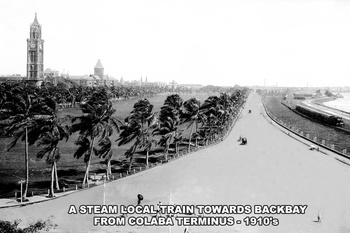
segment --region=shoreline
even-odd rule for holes
[[[331,97],[327,97],[323,98],[317,99],[310,101],[313,103],[317,105],[321,105],[322,106],[330,109],[333,110],[348,114],[350,114],[350,111],[346,111],[338,108],[329,106],[324,104],[325,103],[337,100],[339,98]]]

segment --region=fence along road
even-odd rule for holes
[[[308,146],[295,140],[267,121],[261,113],[262,109],[259,96],[253,92],[249,98],[241,117],[226,140],[214,146],[196,152],[164,165],[106,184],[105,193],[103,185],[50,201],[18,208],[0,209],[1,220],[22,219],[22,224],[27,224],[39,219],[45,219],[52,215],[52,221],[59,226],[53,232],[179,232],[183,232],[184,226],[163,227],[126,226],[122,227],[94,227],[92,223],[94,215],[85,214],[67,215],[69,205],[101,205],[105,198],[105,203],[109,205],[128,205],[137,203],[137,193],[143,194],[144,199],[142,205],[156,205],[160,201],[167,205],[170,195],[172,201],[177,205],[188,204],[193,205],[208,204],[245,205],[309,205],[304,215],[268,215],[279,219],[279,226],[260,227],[262,226],[247,227],[242,224],[231,227],[203,227],[189,226],[189,232],[278,232],[290,233],[325,232],[350,232],[350,226],[350,167],[330,157],[318,152],[309,150]],[[236,142],[240,135],[248,138],[248,144],[243,146]],[[233,215],[237,219],[243,220],[246,215]],[[321,217],[322,223],[315,222],[319,213]],[[253,113],[247,113],[250,108]]]

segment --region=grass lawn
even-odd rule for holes
[[[19,189],[18,181],[25,178],[24,151],[24,143],[19,141],[14,149],[6,153],[6,149],[12,140],[11,138],[0,138],[0,187],[0,197],[9,196],[13,196],[15,191]],[[85,170],[85,165],[83,158],[77,159],[73,157],[76,147],[74,143],[79,135],[76,133],[71,136],[67,142],[63,141],[58,144],[61,152],[61,158],[57,164],[59,180],[64,182],[70,187],[76,183],[81,183]],[[32,145],[29,149],[29,162],[30,176],[29,193],[45,192],[49,186],[50,180],[50,167],[46,162],[46,158],[40,159],[36,159],[36,153],[41,149]],[[119,173],[125,173],[128,166],[124,153],[130,147],[130,143],[119,148],[115,142],[113,150],[114,157],[112,161],[112,173],[119,177]],[[123,120],[132,110],[134,104],[140,99],[135,98],[112,103],[117,111],[114,115]],[[105,164],[103,160],[93,155],[91,163],[90,173],[105,173]],[[166,95],[155,96],[147,99],[154,105],[154,112],[159,111],[164,102]],[[163,158],[161,148],[156,148],[151,155],[149,160],[152,164],[159,161]],[[73,108],[61,110],[59,114],[64,115],[79,116],[82,112],[78,109]],[[136,154],[134,162],[134,167],[145,166],[145,156]],[[194,95],[181,95],[184,101],[196,96],[202,103],[207,99],[209,95],[204,94]],[[119,137],[115,133],[112,137],[113,142]],[[189,131],[184,130],[184,137],[188,137]]]

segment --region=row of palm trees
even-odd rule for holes
[[[118,133],[117,146],[130,145],[129,149],[124,153],[129,160],[129,171],[131,170],[136,152],[144,151],[146,155],[146,167],[149,166],[149,154],[152,149],[158,146],[164,148],[164,160],[168,160],[170,147],[174,146],[174,152],[178,153],[180,144],[186,144],[188,151],[199,144],[207,145],[213,140],[222,138],[232,124],[233,120],[244,103],[248,93],[248,89],[236,89],[232,94],[222,93],[218,96],[211,96],[201,104],[199,100],[195,98],[183,101],[179,94],[172,94],[167,97],[159,112],[153,112],[153,105],[146,99],[142,99],[136,102],[131,112],[124,120],[118,119],[114,116],[116,111],[113,106],[108,88],[93,89],[84,95],[84,100],[79,103],[82,114],[74,117],[70,116],[58,117],[58,104],[53,94],[44,90],[40,90],[28,84],[20,84],[16,85],[0,85],[0,124],[2,133],[13,138],[8,150],[12,149],[20,139],[25,143],[25,185],[23,199],[27,197],[29,178],[29,160],[28,147],[35,144],[42,149],[36,154],[38,158],[45,158],[51,168],[51,176],[50,195],[54,197],[54,189],[60,190],[58,181],[57,164],[61,155],[57,144],[63,140],[67,141],[72,134],[77,133],[78,137],[75,143],[77,148],[74,154],[74,158],[84,158],[86,167],[83,184],[88,183],[91,160],[94,155],[106,161],[106,170],[107,180],[111,175],[111,162],[113,158],[113,148],[115,144],[110,137],[114,134]],[[184,133],[189,128],[190,132],[187,139]]]
[[[47,97],[52,99],[59,105],[67,105],[73,107],[82,102],[86,101],[86,99],[98,90],[103,89],[105,90],[110,100],[116,100],[135,97],[143,97],[145,98],[154,96],[158,94],[173,92],[172,88],[167,86],[148,85],[146,86],[127,86],[119,85],[121,86],[87,87],[79,86],[73,83],[74,82],[59,82],[56,86],[49,82],[44,82],[40,88],[34,85],[29,85],[23,82],[15,83],[2,83],[0,86],[0,102],[7,98],[6,97],[7,90],[11,89],[15,86],[28,86],[39,95]],[[178,87],[173,91],[183,93],[191,93],[191,89],[184,87]]]
[[[25,85],[17,85],[10,87],[2,84],[2,97],[0,102],[1,106],[0,110],[1,116],[0,123],[3,134],[14,138],[7,150],[12,149],[17,143],[20,140],[24,141],[25,149],[24,153],[25,161],[25,175],[26,179],[24,193],[24,197],[26,197],[29,181],[29,157],[28,146],[32,145],[37,142],[38,146],[42,146],[42,150],[36,155],[41,158],[47,155],[47,161],[51,164],[52,178],[52,187],[55,177],[58,184],[56,163],[60,156],[59,148],[57,148],[58,142],[64,139],[68,140],[70,134],[67,126],[63,124],[64,119],[58,118],[57,111],[57,104],[53,99],[38,95],[35,91],[35,88]]]
[[[117,100],[130,98],[135,97],[151,97],[161,93],[168,93],[173,91],[177,92],[186,93],[190,93],[191,89],[184,87],[178,87],[174,90],[168,86],[159,86],[155,84],[151,84],[144,86],[126,86],[122,85],[116,86],[90,87],[79,86],[72,82],[68,82],[66,79],[66,82],[60,82],[55,86],[50,82],[44,82],[41,87],[39,91],[44,95],[49,96],[55,100],[58,104],[63,105],[67,105],[73,107],[81,102],[86,101],[86,98],[90,96],[94,92],[100,89],[104,89],[106,92],[110,100]]]

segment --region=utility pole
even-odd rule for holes
[[[21,188],[20,187],[21,191],[21,198],[20,196],[21,200],[21,205],[23,201],[23,183],[25,183],[25,180],[21,180],[17,183],[19,183]]]
[[[103,199],[103,205],[107,204],[106,203],[105,186],[106,188],[106,177],[104,174],[103,179],[104,179],[104,183],[103,186],[104,184],[103,190],[104,188]]]

